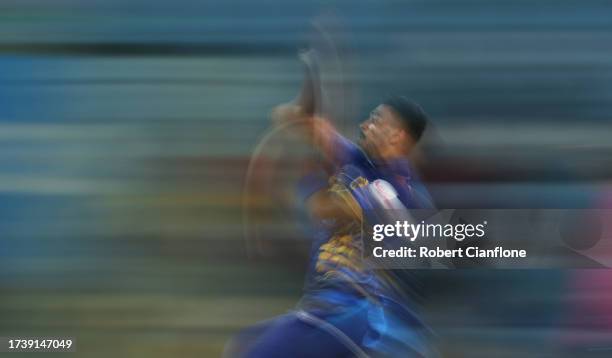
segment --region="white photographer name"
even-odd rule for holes
[[[444,249],[438,248],[432,249],[425,247],[413,248],[407,247],[403,247],[396,249],[384,249],[381,247],[375,247],[373,250],[373,256],[379,258],[392,258],[396,257],[400,258],[404,257],[409,258],[464,258],[523,258],[527,257],[527,252],[523,249],[505,249],[499,246],[492,249],[482,249],[476,246],[471,247],[452,249]]]

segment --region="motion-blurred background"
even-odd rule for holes
[[[71,335],[77,337],[78,357],[219,357],[228,338],[247,325],[289,310],[300,296],[303,268],[301,260],[249,259],[242,232],[242,192],[249,155],[269,124],[268,113],[274,105],[291,99],[299,88],[302,74],[296,53],[306,42],[313,18],[332,11],[343,24],[342,42],[350,51],[351,65],[344,74],[357,97],[354,124],[366,116],[372,106],[390,93],[404,93],[420,102],[433,119],[439,144],[433,157],[422,166],[423,176],[439,208],[583,208],[611,206],[612,90],[612,4],[602,1],[318,1],[306,3],[289,1],[103,0],[1,0],[0,11],[0,335]],[[608,271],[492,271],[474,270],[432,272],[426,308],[429,321],[440,336],[441,350],[447,357],[588,356],[610,356],[612,281]]]

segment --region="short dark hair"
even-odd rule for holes
[[[422,108],[422,107],[412,100],[408,99],[407,97],[395,95],[388,98],[381,103],[392,108],[399,116],[405,128],[413,137],[415,141],[418,141],[421,137],[427,125],[428,119],[427,115]]]

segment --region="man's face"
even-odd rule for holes
[[[381,104],[374,109],[370,114],[369,118],[360,124],[360,144],[365,151],[370,155],[375,156],[380,156],[387,152],[390,147],[398,145],[400,141],[403,141],[406,136],[405,130],[403,131],[401,123],[394,111],[388,106]]]

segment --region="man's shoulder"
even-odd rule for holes
[[[333,150],[335,164],[339,166],[343,166],[348,164],[357,165],[363,165],[368,163],[368,159],[366,154],[359,145],[345,137],[340,134],[336,134],[334,139],[333,146],[332,150]]]

